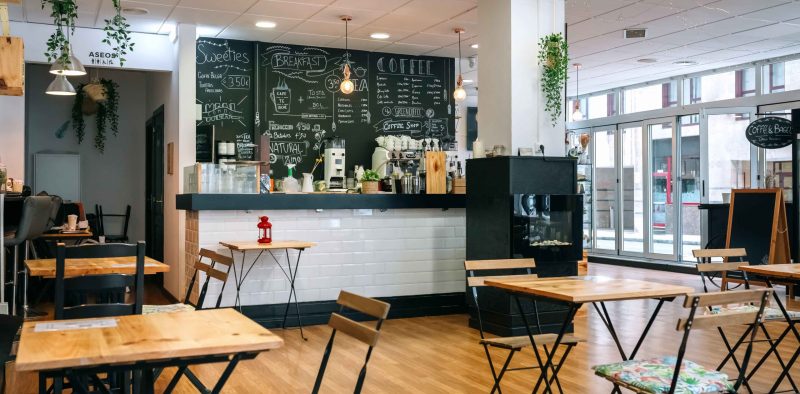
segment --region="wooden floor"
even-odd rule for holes
[[[369,393],[488,393],[493,383],[482,348],[478,343],[478,332],[467,327],[467,315],[446,316],[390,320],[385,323],[379,343],[373,354],[363,392]],[[286,340],[284,348],[261,354],[257,359],[240,363],[223,392],[230,393],[310,393],[330,330],[326,325],[306,328],[307,342],[302,341],[297,330],[276,331]],[[593,375],[590,366],[602,363],[619,361],[619,355],[611,338],[594,310],[584,307],[576,318],[576,334],[588,339],[571,353],[560,377],[567,393],[608,393],[612,387],[606,381]],[[362,344],[344,336],[338,336],[322,389],[323,393],[351,393],[366,350]],[[665,305],[640,353],[640,357],[676,354],[681,338],[675,330],[676,318],[684,313],[678,302]],[[609,304],[611,314],[626,350],[630,351],[655,305],[655,301],[628,301]],[[697,276],[595,264],[590,264],[590,274],[642,279],[701,287]],[[693,331],[687,358],[708,367],[714,368],[723,355],[723,345],[716,331]],[[508,393],[524,393],[532,391],[535,370],[511,372],[503,380],[503,390]],[[759,373],[753,383],[754,392],[767,392],[778,375],[778,365],[773,358]],[[192,367],[199,378],[211,386],[223,370],[222,365]],[[29,376],[18,376],[12,393],[35,393],[35,380]],[[533,365],[533,356],[529,349],[515,356],[514,366]],[[793,338],[783,345],[786,360],[789,356],[789,348],[797,348],[800,344]],[[196,393],[184,378],[176,393]],[[168,369],[158,382],[162,390],[174,372]],[[505,351],[494,351],[494,361],[500,364],[506,357]],[[794,376],[800,385],[800,362],[794,366]],[[775,336],[781,328],[781,324],[772,324],[772,331]],[[763,354],[765,346],[760,346],[757,354]],[[799,302],[792,306],[800,309]]]

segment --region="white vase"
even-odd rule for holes
[[[301,191],[305,193],[310,193],[314,192],[313,181],[313,174],[309,173],[303,173],[302,189]]]

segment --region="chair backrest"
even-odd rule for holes
[[[145,242],[139,242],[135,245],[121,244],[101,244],[67,247],[62,243],[58,244],[56,250],[55,305],[55,320],[68,319],[119,316],[124,315],[141,314],[144,301],[144,276]],[[89,275],[69,278],[65,277],[67,259],[92,258],[113,258],[116,257],[134,257],[136,266],[134,275],[113,274]],[[125,289],[130,286],[136,292],[132,303],[125,303]],[[78,297],[78,305],[72,306],[66,306],[67,293]],[[98,303],[88,304],[88,295],[96,295]]]
[[[705,280],[713,283],[709,277],[709,273],[721,273],[722,281],[719,288],[723,291],[727,291],[727,277],[729,272],[734,271],[741,271],[740,267],[749,264],[743,260],[748,256],[744,248],[729,248],[727,249],[700,249],[692,250],[693,255],[697,261],[696,267],[700,275],[705,293],[709,291]],[[722,258],[724,262],[712,262],[713,258]],[[746,278],[746,273],[742,271],[742,275]],[[730,261],[732,259],[737,261]]]
[[[95,212],[97,228],[96,227],[96,232],[95,236],[104,236],[105,234],[104,228],[102,208],[100,204],[95,204]]]
[[[674,392],[684,356],[686,351],[689,335],[692,329],[715,329],[726,326],[737,325],[759,325],[763,320],[764,309],[772,292],[771,288],[757,290],[741,290],[711,293],[690,294],[686,296],[683,306],[689,310],[688,317],[678,319],[676,330],[684,332],[676,361],[670,393]],[[750,338],[734,388],[737,390],[742,383],[748,366],[757,329],[753,328],[750,332]],[[718,313],[708,312],[715,306],[723,306],[728,304],[736,304],[759,305],[750,309],[735,311],[723,311]]]
[[[484,338],[484,333],[481,310],[478,300],[478,292],[477,288],[485,286],[485,280],[507,279],[512,278],[517,279],[534,279],[538,276],[531,271],[536,267],[534,258],[518,258],[516,259],[476,260],[468,260],[464,262],[465,269],[467,273],[467,286],[471,292],[476,311],[481,338]],[[480,272],[500,270],[521,270],[525,269],[525,274],[507,275],[492,275],[476,276],[476,273]],[[537,326],[541,332],[540,322],[538,320],[538,313],[536,313],[537,321]]]
[[[55,195],[51,195],[51,202],[50,219],[48,223],[48,227],[52,227],[62,224],[57,222],[59,214],[61,210],[62,205],[63,201],[61,197]]]
[[[202,309],[210,280],[213,278],[222,282],[223,284],[220,290],[215,306],[216,308],[220,307],[225,286],[229,273],[234,262],[232,257],[223,255],[207,249],[201,249],[199,253],[199,257],[195,264],[195,271],[191,279],[183,302],[193,306],[197,309]],[[197,276],[198,278],[199,272],[204,272],[206,276],[205,280],[200,290],[197,302],[196,304],[191,304],[190,298]],[[223,265],[228,268],[223,271],[216,268],[217,264]],[[203,258],[210,260],[210,264],[203,263]]]
[[[390,305],[385,302],[345,291],[341,291],[337,300],[340,307],[340,313],[332,313],[328,324],[333,330],[325,351],[312,393],[318,393],[321,385],[336,333],[340,331],[368,345],[369,347],[366,355],[366,359],[359,374],[354,393],[360,393],[366,375],[367,365],[370,359],[372,351],[377,342],[382,323],[388,316]],[[369,326],[346,317],[341,314],[346,309],[353,310],[378,319],[375,328]]]
[[[19,245],[25,241],[37,238],[49,229],[49,225],[51,213],[52,200],[50,196],[30,196],[25,199],[23,206],[20,222],[15,235],[13,239],[5,241],[7,246]]]
[[[123,222],[122,233],[120,234],[124,239],[127,235],[130,220],[131,210],[131,206],[127,204],[126,209],[124,214],[107,214],[103,212],[102,205],[96,205],[95,207],[97,218],[99,228],[101,233],[100,235],[106,235],[105,231],[105,217],[118,217],[123,218]]]

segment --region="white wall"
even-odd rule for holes
[[[34,154],[43,152],[76,153],[81,155],[81,194],[85,209],[89,212],[93,212],[95,204],[102,204],[105,213],[123,213],[126,205],[132,205],[131,219],[128,234],[132,241],[145,240],[145,122],[147,118],[145,110],[145,72],[109,70],[102,71],[101,77],[111,79],[119,84],[119,133],[115,138],[108,127],[104,153],[100,153],[94,146],[94,137],[96,133],[95,116],[85,116],[86,127],[83,144],[79,144],[70,123],[62,139],[55,136],[56,131],[64,122],[71,121],[71,111],[75,96],[49,96],[45,91],[52,78],[47,65],[28,65],[26,77],[26,124],[25,131],[26,183],[33,185],[33,164]],[[121,233],[121,221],[107,220],[106,232],[112,234]],[[73,85],[88,81],[87,77],[71,78]]]
[[[9,176],[13,178],[24,178],[25,174],[24,140],[25,120],[25,96],[0,96],[0,119],[2,119],[2,124],[0,127],[0,163],[2,163],[7,167]]]

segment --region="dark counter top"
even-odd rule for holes
[[[198,211],[205,210],[289,210],[312,209],[393,209],[426,208],[446,209],[453,208],[464,208],[466,204],[466,196],[453,194],[437,195],[374,194],[276,194],[182,194],[176,196],[176,207],[180,210]]]

